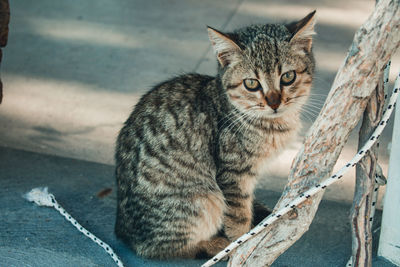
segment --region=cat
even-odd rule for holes
[[[185,258],[211,257],[243,234],[269,214],[269,210],[253,200],[253,193],[260,167],[269,159],[276,157],[297,133],[300,127],[300,111],[310,92],[315,65],[312,50],[312,37],[314,33],[315,15],[315,10],[299,21],[284,25],[280,24],[254,25],[228,33],[223,33],[208,26],[209,38],[215,51],[218,64],[218,74],[214,77],[197,74],[186,74],[164,82],[156,86],[142,97],[125,123],[118,136],[116,148],[117,212],[115,231],[117,236],[128,244],[140,256],[162,259],[178,257]]]

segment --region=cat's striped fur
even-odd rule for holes
[[[314,18],[313,12],[301,21],[287,25],[272,24],[248,27],[226,35],[209,27],[209,34],[219,61],[219,74],[215,77],[196,74],[184,75],[159,84],[141,98],[119,134],[116,151],[116,172],[118,191],[118,206],[115,230],[118,237],[126,241],[140,256],[157,258],[212,256],[230,242],[249,230],[254,216],[262,217],[268,214],[267,209],[253,203],[253,193],[259,168],[268,158],[275,157],[296,133],[300,125],[299,112],[309,93],[314,69],[314,62],[311,49],[311,36],[313,32]],[[259,91],[248,91],[244,85],[244,79],[253,79],[260,83]],[[289,86],[282,85],[282,76],[289,71],[295,71],[295,81]]]

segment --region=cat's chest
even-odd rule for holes
[[[295,135],[295,131],[291,130],[289,131],[279,132],[275,131],[267,134],[252,144],[246,144],[252,146],[254,153],[253,157],[257,158],[259,156],[260,160],[271,157],[276,156],[283,151],[288,144],[292,141]]]
[[[263,164],[271,158],[276,157],[282,152],[289,143],[291,143],[295,136],[297,131],[293,130],[289,130],[285,131],[271,131],[261,134],[245,135],[247,136],[232,135],[222,142],[220,149],[220,157],[225,162],[229,162],[230,165],[243,166],[251,166],[252,172],[257,173],[262,168]]]
[[[268,163],[270,159],[278,157],[295,138],[297,132],[294,130],[291,131],[274,133],[266,136],[264,141],[260,143],[260,145],[254,150],[256,151],[252,159],[253,163],[253,167],[256,172],[263,168],[263,165]]]

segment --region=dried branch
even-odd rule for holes
[[[319,116],[308,133],[303,145],[293,163],[287,184],[281,197],[276,206],[275,210],[283,207],[298,195],[330,174],[351,131],[356,125],[368,103],[370,95],[375,89],[384,66],[398,47],[400,42],[400,37],[398,33],[400,29],[400,0],[380,0],[376,6],[375,10],[369,18],[356,33],[353,43],[343,64],[337,74],[326,102]],[[282,216],[278,222],[269,226],[266,230],[240,246],[228,262],[228,266],[249,266],[254,267],[271,265],[277,257],[285,251],[307,231],[311,223],[323,194],[319,193],[308,200],[297,208],[297,218],[288,215]]]
[[[352,209],[351,215],[352,237],[353,244],[352,255],[352,266],[363,266],[368,267],[372,266],[372,236],[370,218],[372,206],[373,193],[375,185],[376,166],[378,156],[376,143],[359,163],[356,170],[356,183]],[[380,81],[372,95],[363,116],[363,122],[359,134],[359,150],[369,138],[371,134],[379,123],[382,116],[384,101],[383,75],[381,75]]]

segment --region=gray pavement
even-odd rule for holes
[[[0,265],[9,267],[42,266],[115,266],[113,261],[103,249],[79,232],[54,209],[35,205],[22,198],[23,194],[35,187],[48,186],[50,192],[54,194],[58,202],[79,222],[90,231],[111,246],[127,267],[156,266],[162,267],[177,266],[188,267],[200,266],[204,261],[194,260],[154,261],[138,257],[113,234],[116,201],[113,166],[13,149],[0,147],[0,223]],[[351,240],[348,219],[350,205],[337,202],[324,200],[308,232],[293,246],[275,261],[274,267],[344,266],[351,251]],[[268,206],[273,206],[279,197],[279,193],[268,190],[258,189],[255,197]],[[374,259],[374,267],[393,267],[395,266],[379,259]],[[381,215],[379,210],[376,215],[376,224],[372,229],[378,229]],[[99,196],[99,192],[109,188],[113,189],[109,195]],[[374,242],[376,243],[380,231],[374,231]],[[215,266],[227,266],[224,261]]]
[[[198,266],[200,261],[155,262],[137,258],[113,234],[115,194],[99,199],[96,194],[104,188],[114,188],[113,167],[113,154],[115,138],[124,121],[141,95],[154,85],[167,78],[186,72],[196,72],[213,75],[216,71],[216,63],[208,40],[205,24],[221,30],[228,30],[254,23],[267,23],[296,20],[317,8],[318,20],[314,45],[317,63],[317,69],[310,106],[304,115],[304,128],[297,140],[267,168],[256,194],[272,207],[284,186],[291,162],[300,146],[304,135],[320,109],[336,73],[351,43],[354,33],[373,10],[374,1],[322,0],[281,1],[249,0],[175,0],[171,1],[155,0],[88,0],[84,1],[20,0],[11,2],[11,17],[9,43],[3,53],[1,74],[4,85],[4,97],[0,110],[0,212],[0,266],[47,266],[111,266],[112,262],[103,251],[72,228],[53,210],[33,206],[22,199],[21,195],[33,187],[47,185],[60,201],[80,222],[113,246],[129,266]],[[297,243],[276,261],[275,266],[343,266],[350,252],[350,238],[347,221],[349,205],[353,195],[354,175],[350,172],[337,184],[327,189],[325,199],[309,232]],[[387,169],[393,119],[381,137],[380,161],[385,173]],[[339,167],[355,153],[357,135],[354,131],[338,162]],[[391,68],[398,71],[400,62],[397,54]],[[391,266],[379,261],[373,266]]]

